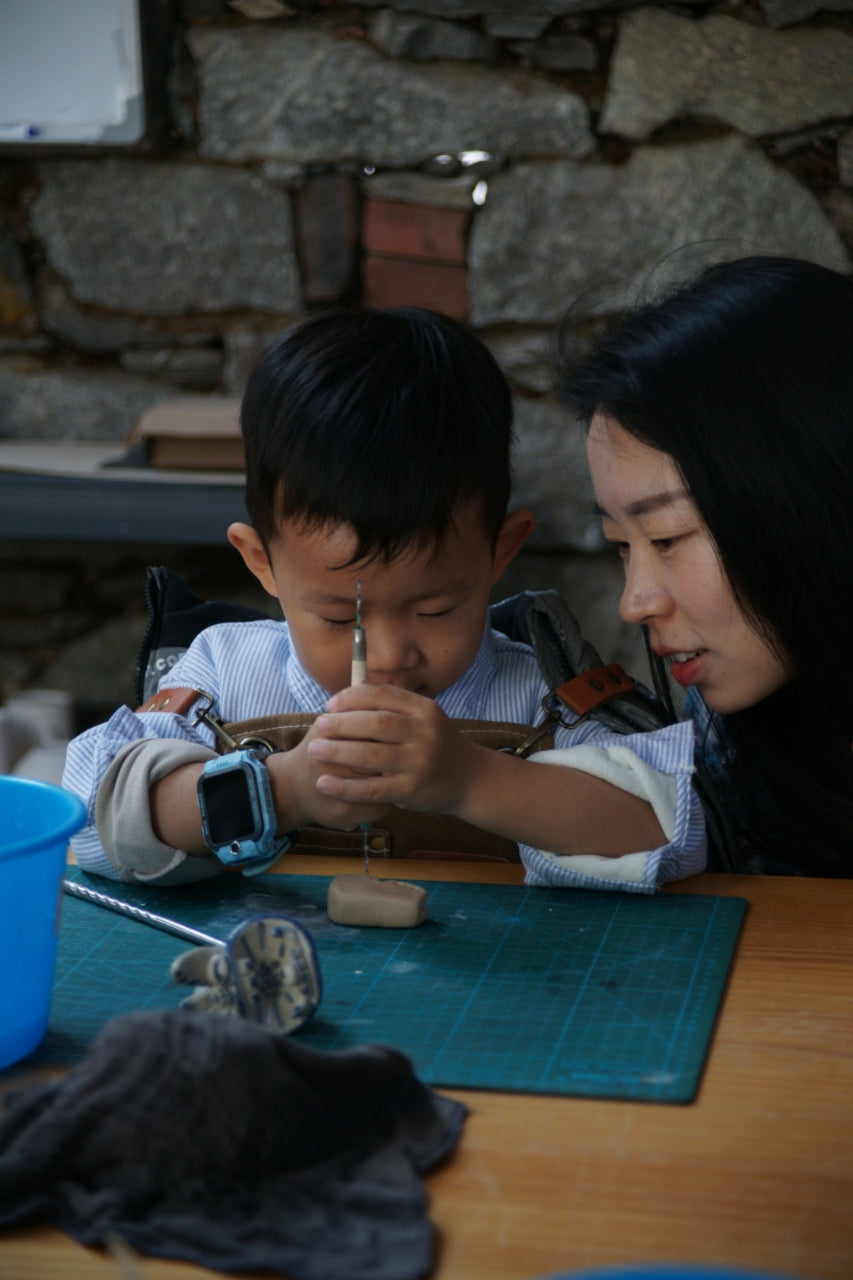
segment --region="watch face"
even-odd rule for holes
[[[212,845],[217,847],[226,846],[237,840],[245,841],[255,835],[255,818],[251,802],[250,789],[251,783],[242,766],[207,776],[202,775],[201,786],[203,791],[209,837]]]

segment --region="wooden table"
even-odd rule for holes
[[[750,904],[697,1101],[688,1106],[458,1091],[471,1110],[460,1146],[449,1164],[427,1180],[432,1216],[439,1235],[436,1280],[527,1280],[563,1270],[663,1260],[747,1266],[807,1280],[849,1280],[853,1275],[853,882],[702,875],[668,891],[743,896]],[[0,1235],[0,1277],[4,1280],[114,1280],[121,1274],[114,1258],[78,1246],[56,1231],[40,1227]],[[520,867],[445,863],[418,864],[416,878],[510,883],[520,881]],[[125,1280],[196,1280],[216,1274],[185,1265],[138,1258]],[[286,858],[286,869],[299,874],[352,870],[351,859]],[[380,874],[413,876],[412,863],[382,862]]]

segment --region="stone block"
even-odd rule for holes
[[[330,173],[309,177],[295,193],[297,249],[301,270],[303,299],[310,302],[331,302],[344,299],[351,293],[356,275],[358,196],[354,182],[345,175]]]
[[[497,43],[490,37],[452,22],[427,18],[417,14],[405,15],[397,13],[391,8],[385,8],[369,22],[368,33],[370,40],[391,57],[402,57],[417,61],[427,61],[445,58],[467,61],[493,61],[497,53]]]
[[[458,320],[466,321],[468,317],[468,272],[464,266],[382,257],[368,254],[363,257],[363,291],[365,304],[381,307],[398,306],[414,306],[435,310]]]
[[[594,71],[597,65],[598,57],[596,47],[592,41],[583,37],[571,35],[567,36],[556,36],[540,40],[520,40],[510,44],[511,50],[536,65],[553,71]]]
[[[696,20],[653,7],[629,13],[621,20],[599,127],[599,131],[637,140],[648,138],[656,129],[679,118],[720,121],[754,137],[794,130],[828,119],[848,117],[853,111],[853,36],[836,29],[812,29],[784,32],[769,30],[718,13]]]
[[[121,311],[166,315],[217,312],[245,306],[287,313],[301,302],[288,195],[253,173],[213,166],[111,158],[103,160],[58,160],[44,163],[39,170],[44,185],[31,210],[31,226],[42,242],[48,262],[66,279],[74,299]]]
[[[233,162],[274,159],[307,164],[337,164],[349,160],[397,168],[419,166],[430,156],[456,153],[472,148],[519,157],[530,153],[580,157],[593,149],[587,106],[580,96],[538,75],[449,62],[421,64],[388,59],[361,40],[334,37],[317,28],[295,26],[284,29],[247,26],[233,29],[195,28],[186,34],[196,60],[200,85],[199,116],[200,151],[203,157]]]
[[[363,223],[362,244],[365,251],[371,253],[463,265],[466,260],[466,239],[471,213],[465,210],[438,208],[395,201],[371,200],[366,205]]]
[[[471,210],[473,205],[472,196],[473,190],[480,176],[479,166],[476,174],[460,173],[445,177],[413,170],[385,171],[370,176],[361,183],[361,191],[365,198],[427,205],[437,208],[453,208]],[[500,167],[500,160],[494,156],[495,171]]]
[[[173,347],[124,349],[120,356],[120,363],[129,373],[138,375],[174,386],[205,390],[216,390],[220,384],[223,366],[223,353],[221,348],[208,347]]]
[[[412,12],[450,19],[463,20],[480,16],[498,18],[504,21],[511,16],[532,21],[531,14],[549,18],[613,7],[613,0],[359,0],[364,7],[389,6],[398,12]],[[699,4],[704,0],[684,0],[688,4]]]
[[[638,147],[624,166],[562,162],[520,164],[490,179],[488,200],[474,220],[468,246],[472,324],[476,327],[511,322],[542,324],[558,321],[576,304],[585,315],[609,315],[635,303],[639,297],[690,276],[709,262],[731,259],[751,253],[778,253],[808,258],[845,273],[850,270],[850,257],[821,203],[787,171],[772,164],[760,148],[735,134],[722,138],[666,147]]]
[[[482,333],[478,335],[483,339],[505,374],[516,386],[538,393],[548,392],[554,389],[556,377],[555,358],[555,335],[552,329],[529,326],[513,327],[491,333]]]
[[[225,336],[225,360],[223,376],[223,391],[230,396],[241,397],[250,374],[256,362],[272,344],[281,332],[288,326],[286,321],[274,329],[252,330],[235,330],[227,332]]]
[[[58,279],[45,272],[39,290],[39,321],[45,331],[78,350],[95,354],[116,352],[129,347],[160,347],[167,343],[183,346],[204,344],[218,334],[217,318],[195,316],[189,322],[182,317],[171,320],[139,314],[131,316],[76,302]]]
[[[553,16],[550,12],[535,12],[528,13],[510,13],[500,12],[484,14],[482,21],[484,29],[487,33],[497,38],[515,40],[537,40],[542,36],[551,22]]]
[[[761,0],[761,7],[767,22],[772,27],[782,27],[801,22],[822,11],[849,12],[853,7],[853,0]]]
[[[513,481],[511,505],[516,508],[529,508],[536,515],[537,525],[527,545],[532,549],[559,551],[599,551],[604,544],[600,520],[594,514],[594,497],[586,465],[585,434],[577,425],[568,409],[553,396],[515,398],[515,420],[516,442],[513,461]]]
[[[853,129],[848,129],[839,137],[837,147],[837,158],[840,183],[846,187],[853,187]]]
[[[827,210],[836,227],[848,246],[853,247],[853,191],[847,189],[840,188],[832,190],[825,198]]]
[[[55,370],[23,366],[22,361],[0,361],[0,438],[44,441],[49,439],[123,441],[143,410],[175,394],[164,385],[125,374],[95,370]]]

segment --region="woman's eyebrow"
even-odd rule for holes
[[[633,516],[643,515],[658,510],[679,500],[687,498],[687,493],[683,490],[664,491],[638,499],[628,504],[625,508],[625,514]],[[610,518],[608,513],[596,502],[594,506],[594,515]]]

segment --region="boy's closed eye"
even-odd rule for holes
[[[418,616],[424,618],[439,618],[444,617],[454,612],[458,606],[454,604],[444,608],[435,610],[423,610],[419,611]]]

